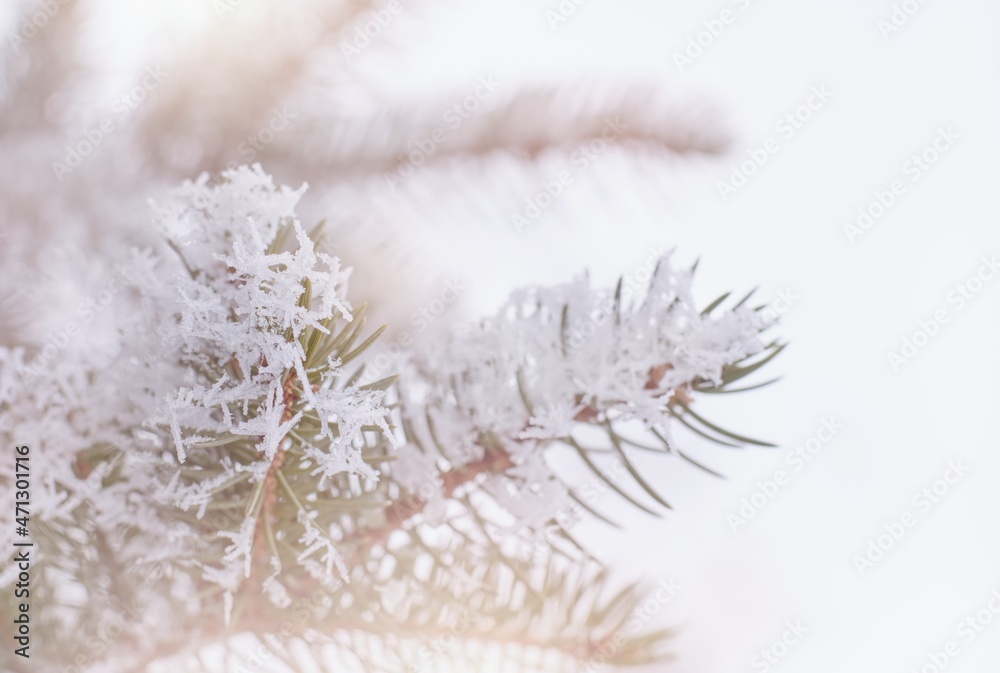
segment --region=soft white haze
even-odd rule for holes
[[[761,303],[781,298],[779,336],[792,344],[766,371],[784,380],[760,391],[704,403],[730,429],[774,442],[780,448],[731,450],[691,441],[692,452],[729,478],[720,481],[682,463],[649,461],[675,511],[656,521],[607,496],[601,506],[630,524],[622,534],[594,522],[583,527],[594,548],[629,578],[636,573],[677,582],[682,588],[658,617],[679,627],[675,662],[661,669],[677,673],[740,673],[752,671],[923,673],[929,655],[956,641],[960,653],[948,659],[948,673],[986,673],[1000,666],[1000,613],[970,641],[956,628],[986,606],[1000,585],[999,462],[995,420],[1000,403],[1000,272],[997,188],[1000,183],[1000,5],[982,0],[927,0],[899,30],[884,38],[877,25],[893,13],[892,2],[767,0],[665,3],[655,0],[585,0],[553,30],[546,16],[558,0],[402,3],[407,7],[385,36],[405,41],[405,60],[367,51],[357,58],[356,75],[376,83],[388,101],[431,91],[467,90],[485,75],[511,85],[593,76],[660,84],[683,100],[707,105],[733,139],[729,151],[718,158],[635,161],[613,152],[600,158],[522,233],[510,221],[533,193],[511,193],[475,210],[457,208],[461,193],[430,199],[397,243],[428,254],[427,266],[467,282],[469,314],[491,314],[514,286],[567,281],[587,267],[597,286],[642,266],[654,251],[676,247],[680,262],[701,258],[694,289],[702,304],[731,289],[739,296],[758,284]],[[211,30],[215,12],[189,0],[158,10],[111,0],[106,5],[138,17],[95,28],[124,82],[136,64],[186,30]],[[725,9],[735,18],[681,73],[673,56]],[[860,574],[854,557],[909,512],[913,523],[874,566]],[[761,510],[734,533],[728,520],[779,469],[790,476]],[[717,185],[773,137],[765,165],[724,202]],[[844,230],[897,179],[902,185],[884,214],[862,233]],[[766,669],[755,656],[781,639],[791,621],[807,630],[778,662]],[[926,512],[919,493],[948,473],[950,460],[969,467]],[[807,101],[814,89],[830,93],[792,134],[777,125]],[[888,356],[921,330],[934,332],[906,363],[894,367]],[[831,437],[799,471],[788,453],[814,437]],[[906,164],[939,139],[940,158],[924,170]],[[954,289],[982,272],[983,283],[972,282],[965,298]],[[566,161],[543,158],[555,176]],[[503,162],[488,179],[503,181]]]

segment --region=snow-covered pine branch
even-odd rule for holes
[[[570,284],[551,288],[531,288],[516,292],[495,316],[456,332],[449,339],[413,357],[402,378],[403,415],[412,440],[424,451],[401,451],[400,460],[392,466],[393,477],[413,494],[421,493],[421,511],[440,521],[450,489],[429,490],[428,485],[473,481],[506,511],[514,528],[536,532],[569,520],[577,496],[546,460],[546,448],[554,443],[573,447],[596,474],[602,474],[578,442],[582,426],[604,427],[613,440],[608,444],[631,469],[615,425],[633,422],[661,439],[666,453],[680,454],[670,431],[675,417],[687,424],[683,411],[699,389],[721,389],[748,358],[780,347],[762,342],[760,334],[771,322],[743,303],[718,315],[697,309],[691,291],[692,270],[677,270],[667,255],[661,258],[645,291],[592,288],[585,276]],[[657,501],[664,502],[640,476],[633,476]],[[501,469],[482,469],[487,464]]]
[[[495,316],[465,328],[405,361],[402,376],[363,383],[363,353],[379,334],[366,334],[362,308],[353,309],[347,298],[348,269],[316,248],[317,230],[307,234],[294,211],[303,190],[278,186],[256,165],[186,183],[155,209],[155,223],[165,242],[157,249],[136,250],[122,271],[130,284],[126,299],[133,310],[114,313],[117,341],[99,356],[75,358],[37,376],[29,392],[23,389],[25,350],[0,348],[0,431],[10,440],[17,428],[32,425],[38,458],[54,466],[43,482],[37,514],[52,535],[38,542],[41,561],[54,568],[47,581],[73,580],[81,592],[93,591],[95,567],[126,597],[141,596],[162,628],[161,644],[184,633],[195,617],[205,639],[245,629],[263,633],[318,587],[344,597],[333,620],[354,630],[382,606],[384,584],[394,577],[432,607],[442,598],[440,582],[457,572],[476,575],[482,558],[492,558],[474,592],[495,591],[483,578],[519,577],[537,562],[507,558],[500,550],[503,540],[532,544],[571,507],[576,494],[547,459],[548,446],[571,446],[596,471],[576,433],[583,425],[603,430],[637,482],[654,498],[664,502],[628,461],[617,426],[635,423],[662,441],[664,454],[683,455],[671,438],[672,419],[741,441],[694,414],[689,405],[700,391],[725,392],[731,383],[756,371],[781,349],[759,338],[769,323],[744,303],[717,312],[725,297],[699,312],[690,290],[693,271],[677,269],[663,257],[644,292],[593,289],[585,277],[565,286],[519,290]],[[50,589],[40,612],[62,635],[100,620],[100,602],[83,607]],[[559,650],[587,652],[587,629],[550,624]],[[444,524],[460,534],[435,551],[421,533]],[[514,595],[501,592],[487,599],[500,620]],[[157,582],[140,582],[137,573],[157,567]],[[461,528],[469,518],[483,524],[471,538]],[[407,622],[391,622],[398,633],[416,635]],[[430,577],[418,569],[429,562],[443,567]],[[531,619],[546,624],[551,611],[540,609]],[[544,584],[529,589],[542,595],[557,589]],[[34,416],[39,408],[52,422],[40,425]],[[545,576],[569,571],[554,565]]]

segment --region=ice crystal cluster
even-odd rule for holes
[[[155,249],[135,250],[121,269],[127,284],[112,319],[114,343],[88,349],[86,341],[51,367],[30,367],[34,353],[23,348],[0,348],[0,434],[6,443],[30,443],[36,472],[32,504],[39,550],[40,620],[52,640],[107,620],[108,592],[146,606],[124,631],[140,652],[152,624],[165,633],[186,631],[184,615],[199,615],[213,625],[197,627],[210,637],[223,638],[225,625],[256,629],[268,610],[285,610],[315,585],[343,587],[344,602],[324,609],[370,621],[378,608],[362,583],[403,581],[374,568],[395,554],[397,572],[422,574],[398,540],[421,550],[420,527],[461,529],[454,520],[469,513],[472,494],[506,516],[483,530],[530,538],[571,509],[576,495],[546,451],[552,445],[574,448],[589,468],[598,470],[578,434],[581,427],[602,429],[641,487],[659,498],[628,461],[620,424],[631,424],[662,439],[664,455],[677,452],[671,420],[734,437],[690,412],[691,398],[704,389],[720,392],[761,365],[746,359],[775,347],[760,340],[767,323],[751,307],[699,311],[690,291],[692,271],[675,269],[668,256],[661,259],[646,289],[593,289],[585,277],[567,286],[519,290],[499,312],[399,361],[401,377],[369,382],[362,373],[366,347],[375,339],[348,298],[349,270],[318,247],[321,230],[307,230],[294,214],[303,190],[279,186],[256,165],[185,183],[168,201],[154,205],[154,223],[164,243]],[[11,501],[13,483],[0,475],[0,496]],[[11,544],[9,527],[2,527],[0,544]],[[102,670],[95,655],[82,670]],[[6,571],[0,585],[9,586],[14,576]],[[490,544],[490,532],[474,544]]]
[[[276,189],[258,168],[226,174],[227,183],[206,187],[207,176],[181,190],[180,200],[159,210],[158,219],[166,239],[190,271],[175,281],[179,309],[168,316],[166,340],[190,365],[187,372],[193,384],[180,389],[167,402],[170,428],[179,459],[183,464],[188,447],[222,434],[261,438],[256,448],[269,461],[274,459],[281,442],[302,418],[302,411],[291,415],[286,402],[288,381],[307,382],[305,347],[300,339],[307,328],[328,336],[331,332],[323,323],[338,316],[349,322],[353,319],[346,298],[347,273],[341,271],[338,259],[316,251],[314,243],[294,217],[294,207],[303,190]],[[316,385],[303,385],[300,392],[320,420],[320,437],[329,441],[330,451],[320,452],[310,445],[310,455],[328,476],[346,470],[370,473],[353,446],[361,425],[377,422],[388,432],[379,392],[341,391],[334,386],[341,364],[330,357]],[[292,226],[295,238],[293,251],[272,252],[280,226]],[[230,365],[219,374],[203,375],[196,364],[226,362]],[[181,427],[207,432],[204,436],[181,432]],[[337,419],[339,434],[332,433],[330,419]]]
[[[660,259],[646,291],[593,289],[585,276],[568,285],[550,288],[532,288],[516,292],[495,316],[461,330],[436,347],[414,355],[404,388],[409,392],[408,408],[420,409],[415,425],[423,429],[427,442],[446,447],[443,456],[454,470],[484,458],[483,436],[493,438],[512,463],[506,471],[489,475],[482,485],[513,517],[514,525],[538,529],[570,507],[567,489],[545,462],[545,447],[552,443],[575,443],[574,429],[582,425],[611,425],[632,420],[660,433],[672,450],[668,407],[697,381],[721,386],[724,368],[763,350],[759,334],[768,325],[759,313],[743,306],[717,317],[698,312],[690,288],[692,272],[675,270],[666,255]],[[434,478],[434,468],[419,454],[403,454],[396,469],[412,484],[423,470],[425,482]]]

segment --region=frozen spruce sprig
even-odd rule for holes
[[[406,610],[386,609],[377,586],[351,584],[340,591],[359,612],[377,615],[370,628],[352,627],[341,612],[325,621],[348,652],[391,633],[402,671],[428,635],[424,627],[455,606],[477,605],[475,622],[462,628],[464,639],[488,643],[507,638],[517,641],[530,660],[533,648],[556,656],[569,672],[589,670],[598,655],[616,667],[650,662],[659,659],[670,632],[633,633],[628,618],[645,593],[637,583],[620,592],[608,588],[606,571],[572,536],[568,528],[587,511],[606,520],[589,496],[587,484],[573,483],[566,460],[552,459],[557,446],[577,456],[591,471],[590,492],[596,480],[651,514],[656,503],[669,507],[634,453],[641,451],[678,457],[706,470],[682,449],[686,431],[722,444],[763,443],[723,430],[692,410],[700,394],[738,392],[737,382],[761,368],[783,348],[760,337],[771,323],[747,304],[750,294],[726,310],[727,293],[699,311],[691,293],[692,270],[678,270],[662,258],[645,291],[594,289],[585,278],[567,286],[518,291],[496,315],[464,329],[410,358],[400,382],[400,424],[407,440],[369,497],[384,495],[388,504],[381,516],[356,519],[358,527],[342,540],[365,577],[381,577],[390,557],[396,582],[405,582]],[[617,460],[634,482],[630,483],[607,464]]]
[[[515,293],[497,315],[454,334],[451,339],[417,356],[406,377],[403,410],[411,440],[426,449],[424,453],[404,453],[394,470],[412,492],[425,485],[487,465],[503,466],[477,478],[480,489],[506,512],[514,529],[565,532],[582,508],[592,510],[585,489],[575,491],[546,460],[546,448],[558,444],[576,454],[599,480],[645,511],[652,501],[670,507],[636,465],[635,453],[650,450],[649,443],[636,441],[636,433],[645,434],[665,452],[704,468],[677,444],[673,424],[720,444],[763,443],[722,429],[691,409],[696,394],[736,392],[732,384],[760,368],[783,348],[778,343],[765,343],[760,335],[771,323],[757,310],[746,305],[749,295],[728,310],[719,310],[728,294],[699,311],[690,290],[694,270],[676,270],[666,255],[659,262],[646,291],[592,288],[585,276],[566,286],[528,289]],[[612,475],[622,465],[648,497],[646,505]],[[445,512],[439,490],[420,508],[424,514]],[[617,464],[612,471],[599,454],[609,455]]]
[[[647,663],[661,655],[667,632],[634,634],[629,617],[646,595],[636,584],[621,590],[609,583],[607,568],[568,547],[570,525],[585,509],[604,518],[551,450],[562,446],[611,488],[646,511],[663,498],[632,454],[646,450],[689,460],[681,433],[691,432],[728,445],[756,442],[713,425],[694,409],[700,394],[744,391],[735,384],[767,363],[782,348],[759,337],[769,324],[743,300],[725,310],[726,295],[699,312],[690,292],[691,273],[662,260],[645,291],[593,289],[585,279],[562,287],[521,290],[496,314],[412,356],[399,387],[394,377],[363,384],[362,354],[379,334],[365,335],[364,307],[352,308],[347,299],[347,275],[336,259],[317,250],[318,229],[307,233],[294,215],[302,191],[278,186],[257,166],[188,182],[155,210],[163,249],[137,251],[125,270],[132,287],[124,297],[138,309],[114,314],[120,342],[100,360],[76,360],[23,392],[15,379],[25,353],[0,350],[0,410],[18,417],[8,423],[0,413],[0,434],[31,425],[38,454],[61,464],[39,488],[39,510],[53,534],[39,540],[39,558],[51,569],[39,582],[76,585],[89,599],[59,598],[48,588],[39,612],[55,634],[92,633],[110,619],[108,595],[150,607],[122,638],[136,671],[193,643],[225,645],[234,633],[292,642],[328,662],[331,643],[353,670],[406,670],[432,639],[455,630],[443,617],[474,612],[460,630],[469,643],[517,643],[526,662],[553,653],[571,670],[587,670],[598,655],[617,665]],[[94,661],[93,673],[126,661],[116,649],[113,661]],[[635,483],[627,483],[606,461],[623,464]],[[45,409],[44,423],[30,423],[35,408]],[[473,647],[468,668],[483,668]],[[155,566],[157,581],[142,581]]]
[[[347,367],[378,334],[360,343],[364,322],[346,301],[347,274],[335,258],[316,250],[315,241],[294,217],[294,207],[302,192],[276,186],[257,166],[225,172],[212,184],[206,176],[184,185],[170,202],[157,208],[157,223],[169,246],[146,287],[147,305],[167,355],[172,353],[178,369],[171,376],[181,384],[163,396],[154,425],[166,430],[176,456],[176,465],[164,471],[163,501],[180,509],[180,517],[221,546],[221,562],[200,562],[203,578],[225,589],[227,612],[239,585],[252,576],[277,606],[289,602],[281,569],[296,565],[315,579],[329,580],[346,573],[334,540],[337,509],[330,506],[340,485],[338,474],[376,481],[377,473],[364,457],[366,448],[392,439],[383,392],[391,380],[360,387]]]

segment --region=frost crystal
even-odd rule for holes
[[[763,350],[758,333],[767,325],[757,312],[743,306],[716,317],[699,313],[690,290],[691,272],[673,270],[668,257],[662,258],[646,292],[641,295],[591,289],[586,277],[561,287],[528,289],[515,293],[496,315],[457,333],[446,342],[415,357],[404,382],[410,381],[407,401],[427,415],[444,456],[456,468],[476,460],[455,450],[470,436],[500,443],[500,451],[510,457],[514,467],[485,481],[484,487],[521,525],[536,529],[566,505],[567,493],[538,454],[548,442],[568,442],[578,424],[635,420],[669,438],[666,409],[673,396],[698,380],[719,383],[724,367]]]
[[[153,325],[162,349],[157,354],[176,363],[167,380],[178,384],[162,397],[151,422],[167,428],[179,462],[185,464],[198,453],[197,469],[217,469],[217,475],[194,483],[178,482],[175,470],[162,492],[164,499],[185,510],[195,506],[201,519],[215,494],[246,478],[254,487],[254,513],[218,531],[218,536],[229,541],[219,567],[205,566],[203,578],[234,592],[240,577],[250,577],[262,520],[279,487],[279,471],[291,435],[298,427],[299,459],[322,480],[347,472],[375,480],[378,475],[361,457],[365,428],[378,427],[392,441],[382,391],[362,389],[342,382],[348,378],[336,357],[310,363],[310,354],[338,319],[349,323],[353,318],[346,294],[349,271],[341,270],[339,260],[319,251],[295,217],[294,208],[303,191],[278,187],[256,166],[227,171],[212,185],[206,176],[182,186],[170,201],[156,208],[156,224],[172,249],[159,258],[140,255],[134,260],[132,275],[139,280],[148,325]],[[303,528],[299,561],[315,574],[317,555],[324,573],[347,572],[331,541],[301,509],[296,519]],[[205,462],[214,447],[225,447],[244,437],[253,443],[258,459],[248,464],[235,463],[224,453],[210,466]],[[280,583],[272,577],[263,588],[278,604],[287,600]],[[310,430],[299,428],[308,416]]]
[[[316,583],[357,601],[370,589],[353,566],[408,553],[406,541],[422,540],[423,528],[445,529],[504,538],[504,543],[528,543],[545,553],[554,533],[576,521],[574,498],[546,449],[555,444],[576,448],[583,432],[605,431],[620,456],[613,424],[623,422],[654,431],[673,452],[670,419],[698,387],[727,384],[737,363],[763,349],[759,334],[767,325],[758,313],[742,306],[716,315],[699,313],[690,291],[691,272],[674,270],[664,257],[645,292],[594,290],[585,277],[565,286],[518,291],[498,313],[404,359],[400,385],[386,379],[361,386],[362,372],[348,368],[370,342],[347,298],[348,270],[317,246],[294,216],[302,191],[279,186],[256,165],[187,183],[156,208],[155,224],[167,243],[160,249],[136,250],[120,272],[127,283],[101,337],[50,367],[34,367],[31,349],[0,347],[0,437],[32,446],[32,465],[43,465],[32,481],[32,515],[58,531],[39,545],[39,583],[74,588],[80,593],[49,618],[53,636],[89,632],[105,617],[87,591],[114,584],[127,569],[165,568],[162,578],[135,591],[148,612],[133,627],[141,635],[160,617],[214,610],[227,624],[247,614],[243,607],[287,609]],[[404,609],[399,585],[383,587],[381,601]],[[13,480],[0,474],[0,495],[13,502]],[[13,526],[0,531],[0,543],[12,544]],[[0,573],[0,589],[15,580],[9,570]],[[248,592],[266,603],[243,603]],[[400,425],[400,447],[389,419]]]

